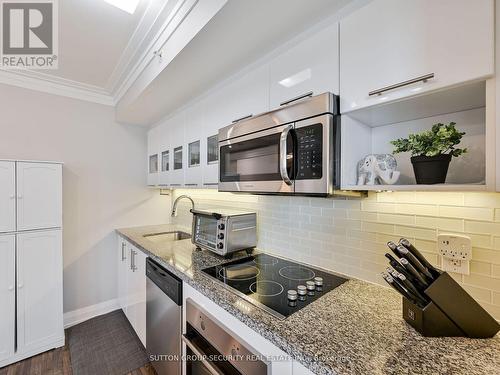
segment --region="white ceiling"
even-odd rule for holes
[[[111,5],[103,0],[64,0],[59,2],[59,69],[51,71],[43,71],[45,73],[66,79],[104,88],[108,88],[110,78],[121,56],[139,23],[150,0],[141,0],[134,14],[130,14]]]
[[[127,122],[150,124],[208,89],[212,86],[277,48],[283,43],[336,12],[353,0],[228,0],[225,6],[191,41],[147,88],[142,96],[123,113]],[[115,106],[119,95],[119,89],[140,60],[174,6],[182,0],[140,0],[136,11],[132,15],[111,5],[103,0],[59,0],[59,68],[55,70],[0,71],[0,82]],[[117,113],[118,120],[122,112],[118,104]]]
[[[150,125],[205,91],[220,81],[233,75],[243,68],[279,47],[285,42],[300,34],[312,26],[333,15],[352,0],[230,0],[190,42],[146,89],[144,93],[133,103],[121,109],[118,103],[117,119],[135,124]]]

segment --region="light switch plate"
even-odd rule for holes
[[[438,252],[441,257],[441,263],[443,271],[449,271],[469,275],[470,271],[470,266],[469,262],[472,258],[472,246],[470,237],[462,235],[444,233],[438,235]]]

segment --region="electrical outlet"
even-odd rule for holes
[[[469,275],[470,271],[470,266],[469,262],[472,258],[472,249],[471,240],[468,236],[445,233],[438,235],[438,252],[441,257],[441,263],[443,271],[449,271]]]

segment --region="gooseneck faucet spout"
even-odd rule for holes
[[[196,208],[195,207],[195,204],[192,198],[187,195],[182,195],[178,197],[174,201],[171,213],[172,218],[177,216],[177,206],[179,201],[184,198],[190,200],[190,201],[192,205],[192,209]]]

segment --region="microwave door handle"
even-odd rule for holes
[[[288,174],[287,169],[287,141],[288,135],[293,126],[291,125],[286,126],[281,133],[280,140],[280,160],[279,158],[280,173],[283,180],[287,185],[292,185],[292,182]]]

